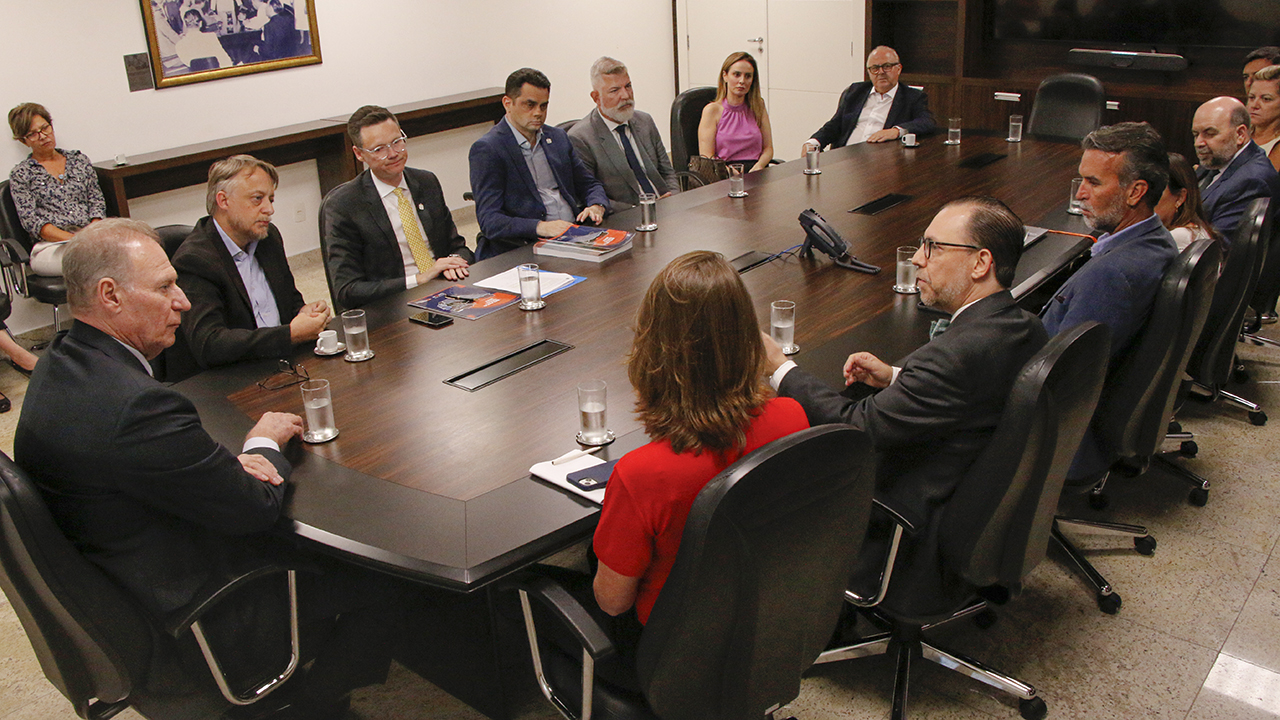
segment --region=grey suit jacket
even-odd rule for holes
[[[595,177],[602,182],[613,211],[625,210],[639,203],[640,184],[628,163],[615,133],[610,130],[597,108],[567,132],[574,148]],[[637,110],[628,125],[635,150],[642,160],[648,178],[660,195],[679,191],[676,174],[655,123],[649,114]]]

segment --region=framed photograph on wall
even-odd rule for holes
[[[161,88],[322,62],[314,0],[140,0],[156,87]]]

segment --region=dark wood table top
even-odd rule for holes
[[[750,250],[775,253],[802,243],[799,212],[814,207],[845,237],[856,257],[885,268],[874,276],[837,268],[826,258],[783,257],[744,274],[763,329],[768,327],[770,301],[787,298],[797,303],[797,361],[831,382],[839,381],[839,361],[851,349],[869,349],[892,361],[920,344],[932,312],[916,308],[916,297],[893,294],[895,248],[914,243],[942,203],[964,194],[992,194],[1006,201],[1026,222],[1083,233],[1083,224],[1062,212],[1080,152],[1076,145],[1028,141],[1014,145],[994,138],[966,136],[963,146],[949,147],[932,138],[916,149],[865,145],[824,153],[821,176],[804,176],[797,161],[748,175],[746,199],[729,199],[723,182],[659,201],[657,232],[637,233],[632,251],[603,264],[534,256],[528,247],[473,265],[471,279],[483,279],[523,262],[537,261],[543,269],[586,276],[586,281],[547,298],[546,309],[528,314],[512,306],[476,321],[460,320],[436,330],[407,322],[408,302],[446,286],[437,281],[367,307],[375,358],[362,364],[315,356],[306,348],[295,354],[313,377],[330,380],[340,436],[329,444],[289,448],[295,480],[286,511],[294,532],[372,564],[451,589],[471,590],[582,538],[595,526],[595,506],[528,477],[529,466],[577,447],[576,383],[599,378],[609,383],[609,427],[621,437],[603,455],[614,458],[646,441],[634,415],[624,366],[635,310],[652,277],[676,256],[698,248],[718,251],[731,258]],[[178,386],[194,397],[213,436],[235,448],[261,411],[303,411],[297,386],[268,393],[252,384],[272,373],[274,362],[246,364],[202,374]],[[443,380],[543,338],[571,344],[573,349],[473,393],[443,384]],[[1018,283],[1077,255],[1090,241],[1054,234],[1030,248],[1019,268]],[[873,217],[846,211],[891,191],[915,198]],[[1007,153],[1007,157],[981,169],[958,168],[958,161],[983,152]],[[637,209],[609,217],[612,227],[634,227]]]

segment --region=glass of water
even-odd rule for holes
[[[795,303],[791,301],[781,300],[771,302],[771,337],[780,347],[785,355],[791,355],[798,352],[799,348],[794,340],[795,318]]]
[[[543,309],[546,304],[541,295],[539,269],[537,264],[523,264],[518,267],[518,277],[521,294],[521,299],[518,306],[521,310],[530,311]]]
[[[1014,114],[1009,116],[1009,131],[1007,139],[1008,142],[1022,142],[1023,120],[1023,116]]]
[[[646,232],[657,230],[658,226],[656,222],[656,207],[657,195],[654,193],[639,193],[639,205],[641,213],[640,223],[635,230],[639,231]]]
[[[356,309],[343,312],[341,317],[342,321],[346,346],[346,352],[344,359],[351,362],[365,361],[374,357],[374,352],[370,349],[365,311]]]
[[[337,437],[339,433],[335,422],[329,381],[324,379],[312,379],[301,383],[301,390],[305,414],[305,431],[303,435],[304,442],[313,444],[327,442]]]
[[[914,294],[919,293],[916,277],[917,269],[912,260],[918,249],[917,247],[904,246],[897,249],[896,258],[896,279],[892,291],[902,294]]]
[[[822,174],[819,166],[820,150],[811,146],[807,146],[805,158],[806,162],[806,167],[803,172],[807,175],[811,175]]]
[[[1083,181],[1082,178],[1077,177],[1071,181],[1069,201],[1067,208],[1068,213],[1076,215],[1083,215],[1082,206],[1078,198],[1079,191]]]
[[[744,165],[740,163],[736,163],[727,165],[729,176],[729,197],[737,198],[746,197],[748,193],[745,191],[744,172]]]
[[[948,137],[944,144],[949,145],[958,145],[961,141],[961,133],[962,119],[957,117],[955,118],[949,118],[948,125]]]
[[[582,444],[592,446],[608,444],[615,439],[614,433],[607,427],[606,401],[607,385],[604,380],[591,380],[577,384],[578,403],[580,415],[580,430],[577,436],[577,441]]]

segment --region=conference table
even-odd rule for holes
[[[955,147],[932,137],[913,149],[895,143],[849,147],[823,153],[820,175],[804,175],[800,161],[776,165],[746,176],[747,198],[729,198],[725,181],[659,200],[656,231],[636,234],[631,251],[603,263],[535,256],[528,246],[473,265],[469,281],[483,279],[529,261],[547,270],[585,276],[585,281],[548,297],[545,309],[530,313],[511,306],[474,321],[462,319],[439,329],[408,322],[415,309],[406,304],[449,285],[437,280],[367,306],[373,359],[355,364],[300,348],[290,360],[304,364],[309,376],[330,381],[339,436],[325,445],[290,445],[287,454],[294,465],[284,531],[362,564],[448,590],[470,593],[590,536],[597,520],[598,506],[529,476],[529,466],[579,447],[576,383],[597,378],[608,382],[608,425],[619,438],[598,454],[610,460],[647,441],[636,417],[625,368],[635,310],[654,275],[673,258],[696,249],[717,251],[731,259],[751,250],[777,254],[804,242],[798,214],[812,207],[844,237],[855,257],[884,269],[875,275],[839,268],[821,253],[810,259],[788,254],[743,273],[763,330],[768,330],[771,300],[790,299],[797,305],[795,361],[832,384],[840,384],[840,365],[848,352],[867,349],[892,362],[924,343],[935,312],[918,306],[918,296],[893,293],[896,248],[915,244],[942,203],[962,195],[985,194],[1001,198],[1029,224],[1084,234],[1088,229],[1064,209],[1081,150],[1077,144],[968,135]],[[275,373],[277,362],[263,361],[209,371],[177,385],[198,404],[206,429],[229,447],[238,447],[254,418],[268,410],[303,413],[298,386],[268,392],[255,384]],[[1019,267],[1014,294],[1026,296],[1088,249],[1090,238],[1052,233],[1028,248]],[[573,348],[472,393],[444,383],[446,379],[548,338]],[[911,198],[874,216],[848,212],[891,191]],[[638,224],[638,209],[607,217],[605,226],[630,229]],[[1000,156],[981,168],[964,166],[993,155]]]

